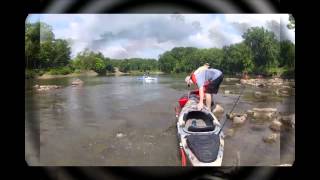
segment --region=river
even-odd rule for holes
[[[178,149],[176,123],[174,107],[177,103],[178,98],[187,92],[183,76],[158,75],[158,82],[146,83],[138,81],[136,76],[114,76],[92,77],[80,77],[84,82],[83,86],[72,87],[71,83],[75,78],[70,77],[44,80],[26,80],[25,93],[25,141],[26,147],[25,152],[27,162],[31,165],[55,165],[59,166],[68,165],[107,166],[175,166],[181,165]],[[235,166],[238,162],[242,166],[267,166],[287,163],[291,164],[294,160],[295,152],[295,130],[281,133],[281,138],[274,144],[267,144],[262,141],[262,136],[270,131],[267,124],[258,130],[254,130],[248,120],[242,127],[236,128],[235,137],[225,139],[225,146],[223,162],[223,166]],[[284,113],[295,113],[295,98],[294,93],[288,97],[280,97],[274,94],[274,88],[255,88],[247,86],[244,93],[234,111],[238,112],[245,111],[254,107],[273,107]],[[240,87],[236,85],[237,81],[224,81],[218,94],[214,96],[215,102],[222,105],[226,112],[230,110],[240,91]],[[53,84],[63,86],[61,88],[44,92],[38,92],[33,89],[34,84],[46,85]],[[256,90],[268,94],[264,99],[257,99],[253,95]],[[230,90],[232,94],[224,94],[224,90]],[[230,123],[226,123],[224,131],[229,128]]]

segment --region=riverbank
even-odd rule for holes
[[[62,75],[52,75],[48,73],[39,73],[39,75],[33,74],[35,75],[29,76],[27,73],[26,75],[26,79],[32,78],[37,79],[48,79],[61,78],[70,77],[89,76],[98,76],[98,73],[95,72],[91,70],[87,71],[83,71],[75,73],[75,72],[70,74]],[[115,68],[115,72],[106,72],[105,76],[113,76],[132,75],[141,75],[145,74],[145,72],[135,71],[126,72],[126,73],[119,71],[119,70],[116,66]],[[159,75],[164,74],[163,72],[159,71],[150,71],[149,74],[152,75]]]
[[[54,75],[46,74],[46,73],[40,76],[37,76],[36,79],[52,79],[57,78],[72,77],[87,76],[96,76],[99,74],[91,70],[89,71],[85,71],[78,73],[74,73],[63,75]]]

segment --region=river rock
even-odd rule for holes
[[[248,117],[253,117],[254,113],[254,111],[252,110],[247,110],[247,113]]]
[[[277,112],[277,109],[275,108],[253,108],[252,111],[257,112],[275,112],[273,113]]]
[[[81,81],[83,80],[77,79],[75,80],[71,83],[71,84],[75,86],[77,85],[81,85],[85,82]]]
[[[276,132],[280,132],[282,123],[281,122],[277,120],[273,120],[270,126],[269,127],[270,129]]]
[[[246,84],[258,87],[262,87],[266,86],[265,83],[266,85],[266,80],[262,79],[242,79],[240,80],[241,84]]]
[[[232,137],[234,136],[235,132],[233,128],[231,128],[227,130],[225,134],[225,138]]]
[[[226,116],[228,119],[233,120],[234,117],[238,116],[239,117],[243,115],[243,113],[237,113],[231,112],[233,113],[227,113]]]
[[[293,114],[291,115],[286,115],[280,116],[279,115],[278,120],[282,122],[283,125],[287,128],[291,129],[295,127],[295,115]]]
[[[218,115],[223,113],[224,111],[224,109],[221,105],[217,104],[216,103],[215,109],[213,111],[214,115]]]
[[[284,83],[283,79],[277,78],[272,78],[274,79],[269,79],[267,83],[268,85],[273,86],[279,86],[283,85],[283,81]]]
[[[284,84],[284,83],[283,79],[277,78],[270,79],[268,80],[261,78],[257,78],[255,79],[242,79],[239,81],[243,84],[246,84],[258,87],[273,86],[280,86]]]
[[[275,113],[271,112],[254,112],[253,117],[253,119],[258,119],[267,120],[271,120],[273,118],[273,114]]]
[[[252,114],[252,118],[258,120],[258,121],[261,120],[271,120],[275,117],[277,113],[277,109],[275,108],[253,108],[251,112],[250,110],[250,115]],[[253,114],[251,113],[253,112]]]
[[[240,79],[236,78],[225,78],[226,82],[234,81],[238,81]]]
[[[233,117],[233,125],[235,126],[239,126],[245,123],[247,116],[246,114],[245,114],[241,116],[237,116]]]
[[[116,137],[119,138],[125,137],[124,136],[124,134],[122,133],[117,133]]]
[[[263,137],[263,141],[266,143],[271,143],[269,144],[274,143],[275,143],[277,138],[277,134],[276,133],[272,133],[268,135]]]
[[[257,98],[261,98],[262,97],[262,93],[260,91],[256,91],[254,94],[255,97]]]
[[[33,86],[39,91],[48,91],[49,90],[61,88],[61,86],[53,85],[35,85],[37,86]]]

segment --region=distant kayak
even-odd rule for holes
[[[158,79],[153,77],[147,76],[143,76],[136,79],[148,82],[151,81],[149,82],[154,81],[155,81]]]

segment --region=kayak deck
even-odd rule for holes
[[[186,137],[188,146],[198,159],[202,162],[209,163],[214,161],[217,159],[220,145],[220,139],[219,135],[214,134],[210,134],[208,135],[190,135]]]

